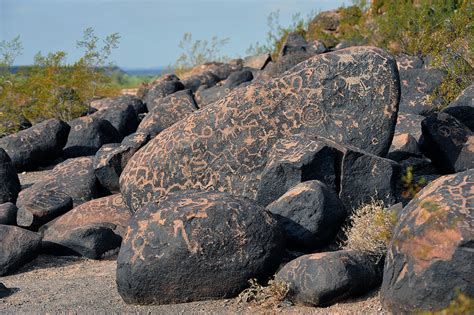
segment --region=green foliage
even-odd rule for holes
[[[35,56],[34,65],[27,67],[23,67],[16,75],[8,71],[8,80],[1,79],[0,103],[2,110],[0,114],[0,133],[12,132],[17,129],[22,116],[35,123],[51,118],[56,118],[64,120],[71,120],[81,115],[88,108],[90,101],[96,97],[116,95],[118,91],[111,86],[111,78],[107,70],[111,67],[109,60],[112,50],[117,47],[119,39],[118,34],[113,34],[106,37],[100,46],[99,39],[90,27],[84,31],[83,39],[77,42],[77,46],[84,49],[84,54],[79,60],[70,64],[66,62],[66,55],[65,51],[60,51],[43,55],[39,53]],[[7,67],[12,65],[11,57],[19,51],[19,39],[17,38],[6,44],[2,43],[2,54]]]
[[[255,279],[250,279],[249,281],[250,287],[241,292],[238,297],[239,302],[252,304],[258,307],[269,309],[274,309],[283,306],[289,292],[290,288],[289,284],[283,281],[272,279],[269,280],[267,286],[263,286]]]
[[[451,302],[445,309],[433,312],[421,312],[418,314],[427,315],[452,315],[452,314],[456,315],[473,314],[474,312],[474,299],[471,297],[459,291],[456,294],[456,298],[451,301]]]
[[[221,49],[228,44],[229,38],[220,39],[216,36],[212,37],[210,41],[206,40],[193,40],[192,33],[185,33],[178,46],[183,50],[183,52],[174,64],[173,69],[178,76],[188,71],[194,67],[212,61],[225,61],[229,58],[221,54]]]
[[[414,167],[410,166],[406,168],[406,174],[402,175],[401,180],[403,184],[404,189],[402,193],[402,197],[408,199],[413,199],[416,195],[427,183],[426,179],[422,177],[416,183],[414,180],[413,168]]]

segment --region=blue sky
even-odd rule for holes
[[[280,10],[280,23],[285,26],[290,24],[292,15],[299,12],[305,17],[312,11],[326,10],[336,8],[344,3],[349,4],[349,0],[168,0],[9,0],[0,0],[0,40],[10,40],[19,34],[24,47],[23,55],[17,58],[15,64],[30,64],[38,50],[44,53],[60,50],[67,51],[70,60],[74,60],[82,53],[76,49],[76,41],[81,38],[83,30],[92,26],[100,37],[117,31],[121,37],[119,48],[112,55],[113,61],[119,66],[127,68],[141,68],[166,66],[172,64],[181,53],[178,47],[179,42],[185,32],[191,32],[194,39],[209,39],[214,35],[223,38],[227,37],[231,40],[222,52],[229,56],[245,56],[246,48],[257,41],[263,42],[268,31],[267,17],[272,11]]]

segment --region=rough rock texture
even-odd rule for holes
[[[321,41],[315,40],[311,40],[313,41],[308,42],[307,48],[306,48],[308,52],[315,54],[319,54],[327,52],[327,49],[325,45]]]
[[[391,311],[395,313],[411,312],[415,310],[436,310],[446,307],[456,295],[456,289],[471,297],[474,296],[474,224],[473,216],[474,212],[474,169],[464,172],[439,178],[423,189],[403,210],[396,225],[385,263],[381,296],[383,304]]]
[[[123,95],[117,97],[105,98],[97,100],[91,102],[91,107],[97,109],[98,111],[103,110],[119,105],[131,105],[135,110],[136,114],[145,113],[147,110],[146,105],[138,98],[132,95]]]
[[[119,253],[117,269],[117,281],[118,291],[126,303],[139,304],[154,304],[175,303],[235,296],[248,285],[248,279],[255,278],[262,279],[274,273],[282,258],[284,246],[283,237],[277,223],[265,209],[255,205],[250,200],[237,198],[226,193],[186,191],[168,194],[158,202],[152,202],[133,217]]]
[[[80,158],[70,159],[56,166],[51,173],[44,180],[34,184],[20,193],[17,203],[20,212],[23,207],[29,211],[51,213],[50,207],[56,207],[55,200],[66,198],[65,196],[72,197],[74,207],[89,200],[103,196],[105,192],[94,175],[93,164],[94,157],[82,157]],[[60,212],[54,211],[58,216]],[[47,198],[42,198],[46,194]]]
[[[257,203],[263,206],[266,206],[281,196],[291,188],[302,182],[310,180],[319,180],[326,184],[331,190],[336,191],[339,189],[338,174],[342,157],[342,153],[338,150],[329,144],[327,140],[319,139],[309,139],[300,135],[296,135],[291,137],[282,139],[277,142],[268,154],[268,160],[262,173],[256,196]]]
[[[114,104],[106,109],[98,111],[91,115],[91,117],[96,117],[108,121],[119,133],[122,138],[136,131],[139,124],[139,121],[137,113],[132,105],[124,104]]]
[[[189,116],[165,130],[134,155],[121,176],[121,190],[127,203],[135,211],[156,196],[161,196],[172,190],[199,189],[215,189],[246,197],[255,198],[261,174],[267,161],[269,149],[281,138],[300,133],[322,136],[341,143],[349,143],[372,153],[383,156],[387,154],[394,132],[399,98],[399,84],[396,63],[392,57],[380,49],[368,47],[358,47],[316,56],[294,68],[280,78],[266,82],[256,82],[229,95],[223,99]]]
[[[431,113],[436,107],[436,103],[432,104],[429,99],[435,88],[439,86],[446,74],[443,70],[435,69],[410,69],[406,70],[400,71],[401,91],[400,108],[400,112],[416,114],[422,114]]]
[[[0,147],[0,204],[8,202],[15,202],[21,189],[20,183],[15,167],[14,167],[10,158],[6,152]]]
[[[181,90],[185,89],[185,87],[181,81],[172,80],[168,81],[163,81],[151,87],[144,98],[144,101],[147,107],[150,112],[148,105],[152,103],[157,99],[162,98]]]
[[[37,233],[26,230],[19,227],[8,225],[0,225],[0,238],[1,242],[0,251],[0,276],[3,276],[13,272],[26,263],[34,259],[38,254],[41,244],[41,236]]]
[[[272,61],[268,63],[264,70],[258,78],[260,79],[267,80],[274,78],[281,75],[285,72],[296,66],[298,64],[310,58],[315,55],[313,53],[305,52],[295,52],[290,55],[288,55],[281,57],[276,61]]]
[[[290,289],[289,296],[291,301],[300,305],[326,306],[345,299],[351,297],[363,294],[378,286],[382,280],[382,267],[375,264],[370,257],[365,254],[354,251],[346,250],[342,251],[327,252],[304,255],[286,264],[276,275],[276,279],[290,283]]]
[[[242,84],[243,83],[251,81],[253,77],[252,71],[245,69],[244,70],[236,71],[229,75],[229,77],[228,77],[223,85],[224,88],[227,88],[232,89]]]
[[[193,92],[197,91],[199,87],[203,86],[207,88],[211,87],[217,84],[217,83],[222,80],[215,74],[210,71],[205,72],[197,75],[191,76],[187,78],[182,81],[185,89],[189,89]]]
[[[320,248],[333,240],[339,230],[347,215],[347,213],[337,195],[337,194],[320,181],[313,180],[301,183],[292,188],[282,196],[267,206],[267,210],[273,213],[283,228],[288,239],[287,243],[289,248],[306,252]]]
[[[99,259],[109,252],[119,248],[131,215],[120,194],[97,199],[87,202],[77,207],[50,223],[41,229],[43,233],[43,249],[48,253],[56,255],[79,255],[94,259]]]
[[[444,113],[440,113],[426,118],[422,123],[423,138],[420,142],[420,146],[424,154],[431,159],[437,168],[442,173],[450,173],[463,171],[474,167],[474,134],[471,130],[456,119],[448,114]]]
[[[3,283],[0,282],[0,299],[3,298],[7,297],[14,293],[14,290],[11,289],[6,287]]]
[[[394,137],[387,157],[395,161],[400,161],[406,159],[410,157],[420,157],[422,154],[418,146],[418,141],[410,134],[406,133],[398,134],[396,133]]]
[[[396,203],[397,199],[397,182],[400,178],[400,165],[392,160],[386,159],[360,151],[348,149],[343,158],[341,170],[341,177],[339,197],[348,211],[355,209],[362,204],[370,202],[372,198],[383,201],[386,206]]]
[[[281,57],[289,55],[296,53],[307,52],[307,43],[304,37],[301,35],[297,33],[290,33],[286,38],[284,43],[282,45],[281,49],[279,53],[279,57]]]
[[[64,122],[54,119],[49,119],[30,128],[8,136],[0,138],[0,148],[4,149],[10,157],[17,171],[31,170],[43,165],[50,163],[59,157],[62,149],[66,143],[70,129],[69,125]]]
[[[257,55],[253,56],[250,56],[244,59],[244,62],[243,66],[246,67],[260,70],[264,69],[267,64],[272,60],[270,54],[266,53]]]
[[[420,69],[423,68],[424,62],[422,58],[415,56],[413,56],[402,54],[395,57],[397,64],[399,70]]]
[[[96,153],[93,166],[95,175],[103,187],[107,189],[109,192],[116,193],[120,191],[119,184],[119,178],[123,170],[132,156],[143,146],[150,140],[150,135],[148,134],[138,132],[125,137],[121,144],[106,144]]]
[[[149,134],[152,138],[178,121],[183,119],[198,109],[197,105],[192,92],[189,90],[183,90],[172,94],[164,98],[157,99],[149,105],[150,111],[141,122],[136,132],[141,132]]]
[[[461,93],[456,100],[449,104],[449,106],[442,111],[454,117],[469,128],[470,130],[474,132],[474,84],[472,84]]]
[[[397,122],[395,130],[395,135],[400,134],[409,134],[414,137],[418,142],[422,136],[421,123],[425,117],[420,115],[415,114],[403,113],[399,113],[397,118]]]
[[[8,202],[7,203],[1,204],[0,205],[0,224],[3,225],[16,225],[17,208],[14,203]]]
[[[93,155],[99,150],[102,145],[109,143],[113,143],[120,142],[122,137],[114,126],[108,121],[98,117],[87,116],[75,119],[69,122],[71,128],[66,145],[63,150],[63,157],[70,158]]]
[[[232,90],[240,85],[247,83],[253,80],[253,76],[252,71],[248,70],[240,70],[232,73],[228,78],[223,85],[217,86],[212,87],[207,89],[198,90],[197,95],[198,102],[201,107],[215,102],[224,97]]]

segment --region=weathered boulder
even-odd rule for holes
[[[35,125],[32,127],[14,134],[0,138],[0,148],[3,148],[11,158],[13,164],[18,172],[22,171],[35,169],[39,166],[45,165],[53,161],[59,157],[62,149],[66,143],[70,129],[69,125],[64,122],[55,119],[51,119]]]
[[[323,306],[327,306],[347,298],[363,294],[378,286],[382,280],[382,268],[381,264],[375,264],[371,257],[364,253],[348,250],[318,253],[301,256],[285,265],[276,275],[276,279],[287,282],[290,286],[289,297],[292,302],[298,305]]]
[[[305,39],[301,34],[293,32],[293,33],[288,34],[281,48],[279,53],[279,57],[281,57],[289,55],[296,53],[307,52],[307,43]]]
[[[80,158],[70,159],[56,166],[50,175],[42,181],[34,184],[20,193],[17,202],[18,209],[17,220],[19,225],[30,228],[35,229],[40,225],[49,221],[69,210],[73,207],[95,198],[101,197],[106,193],[99,183],[94,174],[93,165],[93,157],[82,157]],[[72,206],[70,200],[70,199],[72,199]]]
[[[424,63],[423,59],[417,56],[414,56],[403,54],[399,55],[398,54],[395,58],[397,62],[398,69],[400,70],[419,69],[423,68]]]
[[[15,271],[22,266],[32,260],[38,255],[41,244],[41,236],[37,233],[26,230],[19,227],[8,225],[0,225],[0,238],[1,242],[0,251],[0,276],[6,275]]]
[[[442,111],[452,116],[468,127],[472,131],[474,132],[474,84],[472,84],[463,91],[454,101],[450,103],[448,107]]]
[[[383,282],[381,290],[381,301],[391,312],[400,313],[427,310],[431,311],[445,308],[455,298],[458,290],[470,297],[474,296],[474,252],[473,248],[474,238],[474,222],[472,218],[474,211],[474,170],[469,170],[464,172],[442,177],[436,180],[423,189],[403,210],[395,227],[392,239],[385,262]]]
[[[217,75],[210,71],[208,71],[201,74],[191,76],[183,80],[184,89],[188,89],[192,91],[192,92],[196,92],[200,86],[203,86],[207,88],[211,87],[217,84],[221,80]]]
[[[246,67],[260,70],[264,69],[267,64],[272,60],[270,54],[268,53],[264,53],[258,55],[246,57],[244,60],[243,66]]]
[[[98,111],[108,109],[115,106],[120,105],[131,105],[134,109],[137,114],[139,114],[147,112],[147,107],[139,98],[132,95],[121,95],[121,96],[105,98],[99,99],[91,102],[91,107],[97,109]]]
[[[198,109],[197,105],[192,92],[189,90],[182,90],[184,91],[179,91],[164,98],[158,99],[150,105],[150,111],[141,122],[136,132],[148,133],[152,138],[178,121],[183,119]]]
[[[253,80],[253,76],[252,71],[245,69],[243,70],[237,71],[230,74],[223,85],[224,88],[232,89],[242,84],[243,83],[248,82]]]
[[[463,171],[474,167],[474,132],[460,122],[455,118],[445,113],[439,113],[426,118],[422,123],[423,138],[420,142],[420,147],[425,155],[431,159],[439,171],[443,174]]]
[[[308,42],[306,49],[309,53],[315,54],[319,54],[327,52],[328,50],[324,44],[320,41],[316,40],[313,40]]]
[[[125,137],[121,144],[106,144],[96,153],[93,166],[95,175],[102,186],[108,190],[109,192],[116,193],[120,192],[119,182],[119,178],[123,170],[130,159],[136,152],[150,140],[150,134],[138,132]]]
[[[0,282],[0,299],[3,298],[7,297],[14,293],[14,290],[6,287],[3,283]]]
[[[302,182],[310,180],[318,180],[327,185],[329,189],[335,191],[339,188],[338,177],[338,171],[342,158],[342,153],[334,147],[330,145],[329,141],[321,139],[310,139],[300,135],[290,137],[279,140],[273,147],[269,153],[267,162],[262,172],[260,181],[256,195],[256,200],[259,205],[266,206],[277,199],[284,194],[291,188]]]
[[[400,71],[401,92],[400,107],[400,112],[416,114],[425,114],[433,112],[436,108],[437,103],[429,101],[434,90],[440,85],[446,74],[445,71],[438,69],[409,69]]]
[[[239,71],[233,72],[223,84],[205,89],[199,89],[196,94],[196,97],[199,103],[200,107],[213,103],[226,96],[230,91],[239,86],[243,86],[245,83],[249,83],[253,78],[253,74],[251,70],[246,69]]]
[[[99,259],[114,251],[117,252],[128,224],[131,214],[124,202],[120,194],[114,195],[93,200],[85,203],[77,207],[44,226],[41,230],[43,234],[43,240],[42,247],[45,252],[54,255],[78,255],[93,259]]]
[[[326,245],[333,240],[347,216],[347,213],[337,195],[337,194],[320,181],[314,180],[301,183],[292,188],[278,199],[267,206],[267,210],[274,214],[276,218],[284,229],[288,240],[287,243],[290,249],[306,252],[312,251]]]
[[[143,101],[146,97],[151,88],[152,88],[157,85],[161,84],[165,82],[170,82],[174,81],[176,82],[181,80],[174,74],[164,74],[152,82],[150,83],[141,83],[137,91],[137,97]]]
[[[157,202],[152,202],[132,218],[120,251],[117,264],[117,280],[118,291],[126,303],[141,304],[155,304],[176,303],[210,299],[234,297],[248,285],[248,279],[253,278],[263,279],[273,274],[281,261],[284,249],[283,237],[277,223],[266,210],[245,199],[234,197],[226,193],[185,191],[168,194]]]
[[[418,142],[422,136],[421,123],[425,117],[420,115],[415,114],[403,113],[399,113],[397,118],[397,122],[395,130],[395,135],[400,134],[409,134],[414,137]]]
[[[63,158],[70,158],[93,155],[99,150],[102,145],[109,143],[113,143],[120,142],[122,137],[117,130],[109,121],[98,117],[90,116],[75,119],[69,122],[71,128],[66,145],[63,150]]]
[[[392,160],[397,161],[401,161],[410,157],[420,157],[422,154],[418,146],[418,142],[411,134],[405,133],[396,133],[394,137],[387,157]]]
[[[172,80],[168,81],[163,81],[153,86],[148,90],[143,100],[147,106],[149,112],[151,110],[147,105],[152,103],[157,99],[165,97],[174,93],[181,90],[185,89],[185,87],[181,81]]]
[[[199,189],[215,189],[229,192],[235,195],[255,199],[261,174],[267,162],[269,149],[281,138],[301,133],[322,136],[341,143],[348,143],[383,157],[387,154],[393,135],[398,107],[399,91],[398,73],[394,59],[381,49],[367,47],[358,47],[331,53],[318,55],[294,68],[280,78],[266,82],[256,82],[229,95],[223,99],[196,112],[165,130],[134,155],[122,174],[120,182],[121,190],[128,205],[135,211],[156,196],[161,196],[172,190]]]
[[[19,193],[21,189],[20,183],[15,167],[14,167],[10,158],[6,152],[0,147],[0,204],[8,202],[15,202]]]
[[[0,224],[5,225],[16,225],[17,208],[14,203],[8,202],[7,203],[1,204],[0,205]]]
[[[120,138],[127,136],[132,133],[135,132],[139,124],[138,116],[133,106],[126,104],[114,104],[106,109],[100,110],[89,116],[94,117],[108,121],[118,132],[120,134]]]
[[[282,56],[276,61],[272,61],[268,63],[264,70],[260,74],[256,79],[267,80],[277,77],[294,67],[300,63],[314,56],[314,54],[309,52],[295,52],[290,55]]]

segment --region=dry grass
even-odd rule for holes
[[[396,220],[396,214],[385,209],[383,202],[374,200],[372,202],[361,206],[353,212],[348,225],[343,229],[347,239],[342,245],[344,249],[350,249],[364,252],[373,256],[378,261],[385,255],[392,235],[392,231]]]
[[[277,280],[272,279],[269,281],[267,286],[263,286],[258,283],[256,279],[249,279],[250,287],[241,292],[238,297],[238,301],[242,303],[248,303],[258,307],[272,309],[284,306],[285,302],[287,302],[286,298],[289,291],[289,284],[285,282]]]

